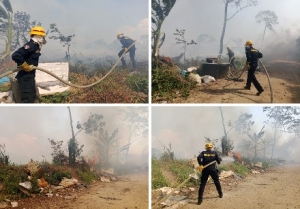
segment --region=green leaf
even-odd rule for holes
[[[12,7],[10,1],[8,0],[2,0],[3,5],[5,6],[6,10],[12,13],[13,13]]]
[[[0,7],[0,18],[8,19],[8,14],[7,13],[1,5]]]

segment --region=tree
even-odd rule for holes
[[[0,29],[0,33],[5,42],[5,51],[0,54],[0,60],[4,60],[8,58],[10,56],[12,45],[13,39],[15,35],[15,33],[13,23],[13,10],[11,4],[9,0],[1,0],[3,6],[0,5],[0,24],[1,22]]]
[[[287,132],[290,133],[295,130],[300,123],[300,107],[296,106],[276,106],[272,107],[263,107],[263,111],[269,119],[265,122],[272,128],[273,132],[272,147],[271,157],[272,159],[274,155],[274,151],[276,144],[277,140],[278,140],[283,132]]]
[[[69,160],[69,164],[71,165],[75,165],[77,157],[79,157],[81,154],[83,150],[84,145],[79,146],[79,144],[76,139],[75,137],[76,135],[74,133],[72,117],[70,107],[67,107],[69,110],[70,124],[71,128],[72,136],[68,142]]]
[[[222,150],[222,154],[224,155],[228,155],[228,152],[232,150],[234,148],[233,143],[228,137],[228,133],[232,130],[234,129],[240,133],[245,133],[249,131],[251,127],[254,123],[255,122],[251,121],[252,115],[250,114],[244,113],[240,115],[238,119],[234,122],[232,123],[229,119],[228,126],[230,127],[227,132],[225,125],[222,108],[220,107],[219,107],[221,115],[221,119],[224,133],[224,135],[221,140]]]
[[[49,143],[50,142],[53,152],[51,153],[52,159],[53,164],[58,165],[64,165],[65,162],[66,164],[69,160],[65,153],[62,149],[61,146],[62,148],[63,141],[56,141],[53,139],[48,139]]]
[[[151,20],[154,25],[155,25],[155,28],[152,27],[152,37],[153,41],[152,50],[152,57],[158,57],[159,52],[159,48],[160,48],[165,38],[165,34],[161,32],[161,28],[163,23],[165,19],[169,14],[176,2],[176,0],[152,0],[152,9],[151,16],[152,14]],[[162,40],[161,37],[162,33],[163,35]]]
[[[266,34],[266,29],[269,29],[270,31],[274,31],[273,25],[278,24],[278,18],[274,11],[266,10],[265,11],[261,11],[257,14],[255,18],[256,18],[256,22],[259,23],[263,22],[265,26],[264,29],[262,41],[261,46],[262,47],[264,42],[265,32]]]
[[[8,165],[10,162],[9,157],[10,156],[6,154],[6,149],[5,144],[1,145],[3,144],[0,144],[0,164],[4,164]]]
[[[254,154],[254,158],[255,160],[258,156],[258,153],[260,142],[259,142],[261,138],[262,138],[265,133],[265,129],[264,131],[265,126],[263,126],[261,130],[257,133],[252,133],[254,134],[247,133],[247,136],[251,139],[250,143],[247,143],[250,145],[248,149],[251,149],[252,147]]]
[[[138,140],[142,138],[147,138],[148,136],[148,130],[149,132],[148,125],[149,121],[148,120],[148,111],[143,107],[128,107],[125,109],[121,109],[119,113],[123,115],[123,119],[127,126],[128,134],[128,140],[127,144],[121,147],[119,151],[126,151],[125,159],[127,158],[131,144]]]
[[[57,33],[57,35],[50,36],[49,39],[58,40],[59,40],[63,47],[67,47],[65,58],[65,59],[69,61],[70,59],[70,48],[72,40],[75,35],[74,34],[72,35],[65,36],[57,27],[56,23],[52,23],[51,25],[50,23],[50,33]]]
[[[258,3],[257,0],[223,0],[224,6],[224,13],[223,26],[220,41],[219,59],[220,59],[223,51],[223,48],[224,44],[223,43],[225,35],[226,30],[227,22],[231,19],[238,13],[242,10],[246,8],[254,5],[255,7]],[[233,3],[236,8],[236,10],[233,14],[228,17],[228,5],[233,5]]]
[[[115,150],[116,148],[115,144],[117,145],[120,138],[120,137],[118,138],[116,137],[118,133],[118,128],[114,130],[112,134],[109,134],[107,130],[100,129],[98,133],[98,139],[100,140],[95,140],[95,142],[99,150],[100,155],[99,158],[100,158],[103,165],[107,167],[109,165],[109,161],[110,159],[117,150]]]
[[[184,53],[183,51],[184,62],[185,64],[185,55],[187,48],[188,45],[194,45],[192,44],[196,45],[197,43],[192,40],[189,42],[186,41],[185,36],[185,31],[183,28],[182,30],[176,29],[176,33],[173,34],[176,36],[180,36],[175,38],[176,42],[176,44],[182,44],[183,46]]]

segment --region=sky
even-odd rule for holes
[[[6,152],[9,156],[12,162],[19,164],[23,164],[29,162],[30,158],[36,161],[42,161],[44,156],[47,161],[51,162],[51,154],[52,150],[48,139],[53,139],[56,141],[64,140],[63,147],[65,151],[67,148],[67,142],[72,136],[70,123],[69,112],[66,106],[0,106],[0,126],[1,130],[0,143],[1,145],[5,144]],[[128,131],[127,127],[118,111],[127,107],[79,106],[72,106],[70,107],[73,120],[73,124],[75,135],[77,131],[76,127],[78,120],[82,123],[86,122],[91,113],[95,113],[102,114],[106,123],[105,129],[111,134],[116,128],[120,128],[117,137],[120,137],[120,146],[126,145],[128,141]],[[78,143],[84,145],[83,156],[91,157],[90,155],[97,150],[94,141],[98,138],[85,134],[84,132],[80,132],[76,137]],[[143,156],[147,155],[148,151],[148,137],[136,138],[137,139],[130,148],[129,154]],[[148,107],[141,107],[144,112],[148,112]]]
[[[10,0],[14,11],[22,11],[31,15],[31,21],[35,20],[42,23],[43,28],[48,31],[50,23],[56,23],[58,28],[65,36],[75,34],[71,48],[71,52],[88,56],[107,55],[111,55],[116,56],[121,48],[121,43],[118,50],[112,51],[97,45],[93,47],[86,47],[87,44],[93,44],[102,39],[105,43],[110,44],[116,41],[116,37],[117,33],[124,33],[124,35],[141,42],[141,36],[148,35],[149,31],[148,15],[149,5],[148,0],[129,0],[125,1],[115,0],[91,0],[87,1],[77,0],[54,0],[48,1],[28,0],[24,1],[14,0]],[[40,59],[45,60],[63,57],[65,54],[65,50],[59,42],[45,38],[49,42],[42,48],[43,55]],[[140,47],[139,47],[136,53],[147,53]]]
[[[205,137],[212,139],[220,139],[224,134],[219,106],[191,106],[187,107],[181,106],[160,107],[156,106],[152,108],[152,147],[163,151],[163,146],[168,147],[171,142],[172,151],[179,153],[184,153],[182,157],[191,158],[204,150],[205,141]],[[222,106],[223,115],[226,126],[226,130],[230,130],[226,123],[230,120],[235,121],[241,113],[249,113],[253,115],[253,119],[255,122],[251,130],[252,133],[258,133],[265,124],[264,123],[267,119],[263,111],[262,106]],[[282,134],[275,147],[274,157],[292,160],[299,161],[300,139],[295,142],[292,134]],[[239,142],[244,139],[248,140],[249,138],[245,135],[238,134],[233,128],[228,134],[229,139],[233,140],[234,150],[243,153],[239,147]],[[265,128],[266,132],[264,137],[271,138],[273,133],[270,127],[266,126]],[[286,156],[288,152],[290,156]],[[221,144],[218,145],[220,148]]]
[[[296,46],[294,40],[299,37],[300,27],[299,25],[300,17],[299,9],[300,5],[300,0],[288,0],[284,1],[278,0],[258,0],[259,5],[246,8],[235,15],[232,19],[227,22],[227,27],[224,40],[224,44],[233,48],[237,54],[244,55],[244,43],[248,40],[252,40],[255,47],[266,50],[271,47],[280,43],[281,48],[287,44],[287,42],[293,41],[292,47]],[[224,12],[224,5],[223,0],[177,0],[169,15],[165,20],[162,27],[162,32],[166,32],[166,39],[160,50],[160,55],[171,56],[177,56],[183,51],[179,45],[176,45],[174,33],[176,29],[185,29],[185,36],[187,41],[193,40],[197,42],[197,37],[201,34],[207,34],[215,38],[216,42],[212,44],[203,44],[191,45],[187,47],[186,58],[196,57],[198,55],[204,57],[217,55],[219,51],[219,46],[221,34],[223,26]],[[255,17],[259,11],[270,10],[275,12],[278,17],[279,24],[274,26],[275,32],[267,30],[265,38],[264,48],[261,47],[261,39],[263,32],[265,26],[261,23],[256,23]],[[239,49],[231,40],[240,37],[243,41]],[[235,13],[236,8],[232,6],[228,6],[228,17]],[[226,55],[226,51],[223,50],[223,55]]]

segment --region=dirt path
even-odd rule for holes
[[[265,90],[260,96],[256,96],[256,90],[253,85],[250,91],[243,89],[247,76],[247,72],[244,72],[241,78],[244,82],[240,82],[223,79],[219,79],[215,82],[204,84],[192,90],[189,97],[185,100],[180,97],[176,98],[172,103],[271,103],[271,93],[267,77],[265,73],[259,72],[256,73],[256,77]],[[288,61],[276,60],[265,63],[268,72],[271,79],[271,83],[273,91],[273,103],[300,103],[300,62]]]
[[[109,209],[107,208],[116,209],[143,209],[148,208],[148,173],[141,173],[128,176],[121,177],[119,181],[110,182],[106,183],[102,182],[98,182],[91,186],[87,189],[83,188],[79,191],[68,190],[70,191],[64,193],[63,197],[57,196],[49,197],[43,196],[41,197],[37,196],[33,198],[27,198],[17,202],[19,202],[19,208],[34,209],[101,209]]]
[[[222,199],[218,197],[216,190],[213,184],[209,184],[204,193],[203,202],[201,205],[197,205],[197,191],[190,195],[191,201],[182,207],[182,209],[206,208],[239,209],[241,208],[246,209],[283,209],[281,208],[290,209],[300,208],[300,200],[299,196],[300,190],[300,167],[283,166],[268,171],[265,173],[253,175],[253,174],[238,182],[237,184],[233,183],[226,183],[222,182],[223,191],[224,195]]]

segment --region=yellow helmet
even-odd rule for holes
[[[30,34],[31,35],[38,35],[43,37],[47,36],[46,35],[44,28],[40,26],[35,26],[31,29]]]
[[[253,42],[250,40],[248,40],[245,45],[253,45]]]
[[[230,47],[227,47],[227,50],[230,50]]]
[[[205,145],[205,149],[209,149],[213,148],[213,145],[210,143],[206,143]]]
[[[123,37],[123,33],[118,33],[117,35],[117,39],[119,39],[122,35]]]

